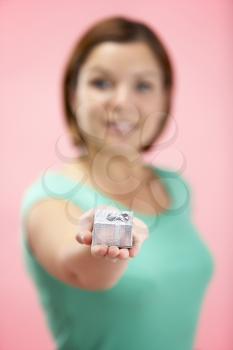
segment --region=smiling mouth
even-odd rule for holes
[[[127,121],[121,121],[117,122],[108,122],[104,123],[104,124],[107,129],[107,131],[115,135],[121,136],[125,136],[130,134],[136,129],[136,125],[131,123]]]

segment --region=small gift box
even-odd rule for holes
[[[101,244],[109,246],[117,246],[120,248],[132,248],[132,235],[133,215],[133,211],[115,211],[105,208],[103,209],[96,209],[94,218],[94,222],[92,236],[92,245],[99,245]]]

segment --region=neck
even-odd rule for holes
[[[83,163],[88,173],[93,186],[98,187],[103,191],[115,197],[129,197],[141,188],[151,177],[151,172],[143,163],[142,157],[139,152],[128,145],[122,146],[119,144],[105,146],[97,150],[96,148],[89,146],[87,154],[83,158]]]

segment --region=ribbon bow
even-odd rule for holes
[[[129,215],[127,213],[115,214],[117,215],[110,213],[109,213],[106,218],[107,218],[107,220],[111,221],[115,221],[119,220],[125,222],[127,222],[129,219]]]

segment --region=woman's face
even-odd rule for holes
[[[98,146],[113,144],[122,148],[125,145],[131,145],[135,150],[139,151],[142,145],[146,144],[152,140],[161,120],[166,102],[166,95],[163,90],[162,81],[162,73],[159,64],[147,45],[139,42],[128,43],[105,42],[96,46],[90,53],[80,70],[75,97],[75,109],[78,122],[86,141]]]

